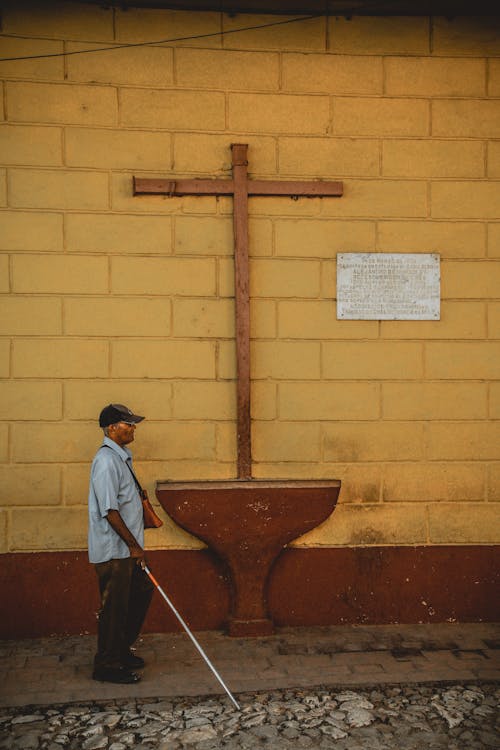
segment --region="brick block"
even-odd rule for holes
[[[0,169],[0,206],[7,206],[7,171],[4,169]]]
[[[326,33],[325,22],[323,18],[302,19],[300,24],[286,24],[228,34],[224,39],[224,46],[232,48],[257,50],[261,49],[292,50],[314,50],[323,51],[325,47],[325,39]],[[254,26],[265,26],[273,22],[279,22],[284,20],[282,16],[243,14],[223,15],[223,30],[229,32]]]
[[[7,79],[34,79],[64,80],[64,57],[53,57],[52,58],[2,61],[2,76]],[[46,39],[34,39],[3,36],[0,40],[0,54],[2,58],[35,56],[40,55],[57,55],[64,52],[64,42]]]
[[[275,221],[276,255],[290,257],[305,257],[332,258],[338,252],[368,252],[374,250],[375,244],[375,221],[355,221],[319,220],[315,219],[281,220]]]
[[[250,293],[252,297],[317,297],[320,293],[320,261],[312,260],[258,259],[253,259],[250,263]]]
[[[60,464],[67,462],[79,462],[91,460],[102,441],[102,433],[96,423],[92,424],[83,424],[77,423],[69,424],[61,423],[20,422],[12,425],[12,455],[14,463],[31,462]],[[56,525],[60,531],[63,522],[59,521]]]
[[[419,460],[423,457],[424,443],[424,424],[412,422],[361,422],[357,423],[337,423],[324,426],[324,461],[350,461],[354,462],[365,461]]]
[[[224,382],[193,382],[176,382],[173,387],[173,415],[175,419],[192,419],[221,420],[234,419],[236,415],[236,391],[234,383]]]
[[[447,423],[432,423],[428,425],[427,446],[427,457],[432,460],[469,461],[498,460],[500,456],[500,422],[479,421],[474,423],[465,423],[455,422],[451,425]]]
[[[66,217],[66,238],[68,250],[76,251],[110,253],[138,253],[145,254],[156,253],[167,254],[171,252],[171,218],[167,216],[139,216],[112,214],[104,215],[82,214],[71,214]]]
[[[447,261],[442,264],[442,298],[494,298],[499,296],[500,282],[500,263],[496,261],[480,260],[482,261]]]
[[[309,342],[273,342],[254,342],[252,348],[252,378],[269,378],[281,380],[308,379],[320,379],[320,344]]]
[[[442,544],[498,543],[500,539],[498,523],[498,510],[493,503],[472,504],[454,505],[441,504],[429,506],[429,530],[431,543]]]
[[[4,165],[56,166],[62,164],[62,145],[61,128],[3,124],[0,129],[0,160]]]
[[[269,300],[251,300],[250,307],[250,324],[251,336],[254,338],[275,338],[277,334],[277,319],[276,302]]]
[[[254,461],[312,461],[319,460],[321,454],[320,429],[319,425],[313,424],[301,424],[282,422],[255,422],[253,426],[252,443],[252,454]]]
[[[488,334],[489,338],[500,338],[500,303],[490,303],[488,306]]]
[[[500,377],[500,343],[494,342],[461,343],[449,342],[432,342],[425,345],[425,364],[426,377],[430,379],[496,379]]]
[[[486,62],[482,59],[478,59],[403,57],[386,57],[384,61],[385,75],[385,94],[393,96],[439,96],[480,97],[485,95],[486,89]]]
[[[180,172],[197,176],[204,174],[211,176],[215,174],[220,177],[228,177],[231,167],[231,144],[235,142],[234,135],[187,133],[177,133],[174,139],[174,167]],[[249,145],[248,152],[250,171],[251,175],[257,174],[262,175],[275,174],[277,170],[276,147],[275,139],[270,137],[246,134],[237,137]],[[196,201],[200,202],[200,197],[196,197]]]
[[[215,458],[215,425],[205,422],[187,422],[151,423],[145,422],[141,430],[140,439],[134,447],[134,455],[139,460],[171,459],[206,460]]]
[[[383,419],[422,420],[481,419],[487,417],[487,388],[485,383],[384,383],[382,387]]]
[[[293,175],[301,178],[305,175],[310,175],[315,177],[337,179],[342,176],[353,176],[357,177],[372,176],[378,176],[380,172],[379,142],[375,139],[335,138],[325,136],[321,138],[310,138],[284,137],[279,139],[279,169],[281,175]]]
[[[104,377],[108,376],[108,343],[103,341],[60,339],[15,339],[13,346],[13,377],[40,377],[55,378],[76,377],[81,378]]]
[[[68,80],[83,83],[104,83],[121,84],[131,86],[168,86],[173,84],[173,50],[159,47],[146,46],[144,47],[132,47],[110,51],[100,52],[96,51],[91,54],[74,54],[67,57]],[[97,50],[103,46],[98,44],[67,42],[67,49],[69,53],[85,50]]]
[[[234,321],[235,317],[234,302],[230,300],[204,300],[178,299],[173,302],[173,336],[178,337],[230,338],[234,337],[235,326]]]
[[[171,324],[171,314],[170,301],[162,299],[142,299],[139,305],[135,299],[89,298],[87,299],[68,299],[65,303],[64,325],[66,334],[89,336],[170,336]]]
[[[237,456],[236,423],[218,423],[216,426],[216,454],[217,460],[229,463],[230,461],[234,466],[234,472],[236,468]]]
[[[11,506],[59,505],[61,492],[60,467],[56,465],[36,464],[22,464],[20,465],[6,465],[0,466],[0,480],[2,488],[2,505]]]
[[[380,415],[380,407],[379,386],[374,383],[324,383],[279,383],[279,414],[281,419],[302,421],[363,420],[378,419]]]
[[[490,59],[488,62],[489,79],[488,84],[488,96],[500,96],[500,59]]]
[[[412,55],[417,54],[428,54],[430,50],[429,27],[429,19],[425,17],[407,17],[403,16],[377,17],[355,16],[349,19],[337,17],[329,19],[329,51],[337,53],[341,53],[366,55],[381,54],[385,55],[394,54]]]
[[[484,176],[484,148],[482,142],[466,141],[420,140],[402,140],[395,139],[383,142],[382,163],[382,174],[391,177],[454,177],[475,178]]]
[[[455,221],[451,222],[422,220],[416,221],[393,221],[378,221],[377,250],[387,252],[438,252],[443,257],[459,258],[484,257],[486,250],[486,226],[480,223]]]
[[[358,180],[354,179],[349,181],[349,185],[344,198],[332,200],[321,200],[321,216],[328,216],[374,218],[414,218],[427,216],[427,189],[424,181],[408,180]]]
[[[117,101],[115,89],[98,86],[84,86],[73,84],[33,83],[13,82],[6,85],[9,120],[15,122],[28,122],[114,126],[117,122]]]
[[[272,217],[277,216],[281,218],[285,216],[290,216],[294,218],[305,216],[310,217],[315,217],[319,215],[321,207],[322,198],[310,199],[312,198],[304,198],[296,201],[291,197],[254,196],[249,202],[249,216],[253,217],[264,216]],[[224,201],[220,201],[221,212],[232,213],[232,203],[228,201],[226,209]]]
[[[5,255],[0,255],[0,292],[4,293],[8,293],[10,290],[9,267],[9,257]],[[1,219],[1,213],[0,216]]]
[[[235,380],[237,376],[236,369],[236,351],[235,342],[233,341],[222,340],[217,343],[216,359],[217,379],[224,379]]]
[[[500,141],[492,141],[488,143],[487,160],[487,176],[493,179],[500,179]]]
[[[434,15],[432,19],[433,33],[433,53],[437,55],[475,55],[484,56],[489,55],[494,56],[500,54],[500,24],[498,16],[456,17],[450,19]]]
[[[251,132],[303,134],[324,134],[328,131],[330,115],[330,108],[328,96],[321,96],[258,94],[228,94],[228,121],[230,130],[241,132]]]
[[[164,133],[133,131],[74,128],[67,128],[65,132],[65,146],[66,162],[68,166],[117,169],[158,170],[170,170],[170,135]]]
[[[84,40],[93,39],[109,41],[113,39],[113,15],[111,9],[93,9],[90,13],[87,5],[83,3],[75,3],[70,6],[63,0],[51,0],[49,13],[46,4],[42,5],[33,1],[20,5],[16,3],[8,3],[3,12],[2,25],[3,32],[9,34],[30,35],[34,37],[67,38]]]
[[[234,263],[233,259],[225,258],[219,258],[216,260],[217,268],[217,295],[220,297],[235,297]]]
[[[481,302],[455,302],[441,301],[441,318],[437,321],[382,321],[380,325],[381,338],[420,339],[480,339],[485,337],[486,333],[485,305]]]
[[[87,510],[83,508],[34,509],[16,509],[12,514],[10,531],[11,551],[26,551],[72,549],[85,549],[87,542]]]
[[[62,468],[62,503],[66,506],[82,505],[87,506],[88,502],[89,481],[90,471],[90,461],[82,464],[65,464]]]
[[[319,301],[309,301],[284,301],[279,303],[278,310],[278,329],[280,338],[321,339],[339,339],[378,338],[378,321],[345,321],[336,319],[335,303],[331,300]]]
[[[275,420],[277,416],[277,385],[274,383],[270,383],[262,381],[256,381],[251,384],[251,413],[252,419],[259,420]]]
[[[485,495],[485,470],[483,466],[476,464],[416,463],[397,463],[385,465],[383,472],[383,500],[389,502],[457,502],[482,500]]]
[[[500,257],[500,224],[488,224],[488,257]]]
[[[498,217],[498,206],[500,202],[500,181],[480,182],[471,182],[465,181],[453,183],[455,182],[435,182],[431,184],[431,214],[433,218],[449,218],[494,219]]]
[[[0,406],[0,418],[8,420],[25,419],[62,419],[62,391],[60,383],[50,383],[27,381],[6,380],[0,382],[0,391],[1,395]]]
[[[153,39],[171,39],[174,46],[215,47],[220,47],[220,14],[215,12],[183,12],[144,8],[129,8],[116,12],[116,39],[121,42],[149,42]],[[166,46],[169,42],[161,42]],[[204,38],[203,35],[211,35]]]
[[[327,342],[323,344],[323,367],[322,374],[324,378],[335,379],[408,379],[413,380],[421,378],[423,374],[423,362],[422,345],[418,343],[372,341],[362,342],[345,342]]]
[[[279,55],[275,53],[253,52],[244,52],[225,50],[213,50],[191,49],[184,48],[176,51],[176,71],[177,85],[185,87],[220,89],[222,80],[224,90],[240,90],[273,91],[279,89]]]
[[[199,217],[184,216],[175,218],[175,239],[174,246],[176,254],[205,255],[228,255],[233,253],[233,245],[234,241],[232,221],[225,217]]]
[[[152,294],[165,295],[206,296],[214,295],[216,288],[216,268],[214,259],[202,258],[197,259],[187,258],[129,258],[117,257],[112,259],[111,272],[111,286],[113,291],[118,293],[148,295]]]
[[[124,403],[130,406],[135,412],[157,420],[169,420],[172,415],[171,395],[172,387],[170,383],[163,381],[156,382],[140,381],[129,380],[83,381],[68,381],[64,383],[64,417],[69,420],[91,420],[97,423],[98,416],[102,408],[108,403]]]
[[[423,99],[385,98],[367,97],[363,98],[347,97],[339,97],[334,99],[333,132],[340,135],[396,136],[401,135],[408,136],[429,135],[429,103]]]
[[[0,335],[52,335],[62,333],[62,327],[61,300],[38,297],[28,296],[30,297],[0,297]]]
[[[0,340],[0,377],[9,377],[10,372],[11,348],[11,343],[9,339]]]
[[[109,203],[108,186],[108,178],[106,174],[85,172],[79,172],[20,169],[12,169],[9,173],[9,203],[11,207],[57,209],[74,209],[83,210],[107,208]]]
[[[38,255],[24,254],[13,257],[13,273],[12,282],[14,291],[22,293],[106,293],[108,289],[108,274],[107,259],[103,257],[88,256],[48,255]]]
[[[63,242],[63,220],[62,215],[48,213],[24,212],[20,211],[16,212],[2,211],[0,215],[0,246],[3,251],[52,251],[56,252],[62,250]]]
[[[215,379],[215,344],[211,342],[199,341],[174,341],[120,340],[112,343],[112,359],[111,372],[113,377],[152,378],[184,378]],[[131,359],[131,350],[135,354]]]
[[[0,461],[4,462],[8,460],[9,430],[8,424],[0,425]]]
[[[334,94],[381,94],[383,89],[382,57],[370,57],[316,54],[312,53],[307,54],[284,53],[283,58],[283,91]]]
[[[494,463],[489,466],[488,475],[488,499],[491,501],[500,501],[500,463]]]
[[[490,383],[489,408],[489,414],[490,418],[495,419],[500,419],[500,383]]]
[[[365,546],[387,544],[393,545],[406,544],[419,544],[427,542],[427,532],[426,509],[420,505],[402,504],[396,506],[340,504],[326,522],[303,537],[293,546]]]
[[[151,128],[193,130],[225,130],[225,98],[223,93],[219,92],[187,91],[182,90],[128,89],[122,89],[120,100],[120,122],[122,126]]]
[[[483,138],[498,138],[500,133],[500,103],[497,99],[487,100],[437,100],[432,103],[432,136]]]

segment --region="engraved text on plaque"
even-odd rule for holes
[[[374,253],[338,253],[337,258],[337,319],[357,320],[440,320],[440,259],[438,254]]]

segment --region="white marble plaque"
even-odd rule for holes
[[[337,257],[337,318],[349,320],[440,320],[440,256],[436,254],[376,253],[339,253]]]

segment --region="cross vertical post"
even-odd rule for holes
[[[233,220],[235,243],[235,285],[237,376],[239,385],[237,395],[237,461],[238,479],[251,479],[250,380],[250,320],[249,295],[248,213],[247,144],[232,144],[232,166],[234,190]]]

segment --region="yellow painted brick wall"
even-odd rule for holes
[[[149,419],[139,427],[134,448],[138,470],[152,496],[157,479],[233,478],[235,474],[235,372],[232,202],[229,198],[132,196],[132,176],[229,176],[231,142],[249,143],[250,176],[267,179],[342,179],[342,199],[251,198],[249,203],[252,351],[253,472],[256,478],[342,479],[339,506],[328,522],[299,541],[300,545],[490,544],[499,542],[500,456],[500,28],[499,19],[399,17],[313,19],[259,30],[236,31],[284,18],[142,9],[114,9],[50,0],[42,5],[8,3],[2,12],[0,58],[77,53],[66,56],[0,62],[0,476],[1,498],[0,551],[83,549],[86,543],[86,504],[89,463],[102,437],[95,420],[103,404],[124,401]],[[337,252],[433,252],[442,255],[441,321],[337,321],[335,306]],[[169,522],[147,542],[158,547],[197,547],[197,542]],[[101,47],[148,41],[159,44],[97,52]]]

